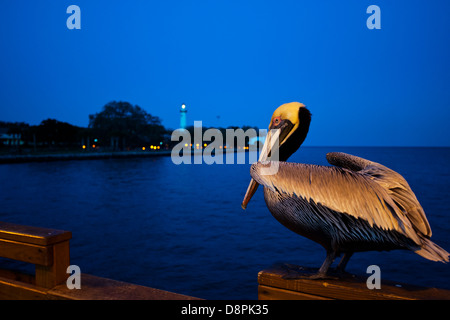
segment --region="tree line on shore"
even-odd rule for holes
[[[104,151],[121,151],[141,149],[146,147],[155,146],[158,150],[171,149],[178,141],[171,141],[172,129],[166,129],[162,124],[160,118],[149,113],[137,105],[133,105],[128,102],[113,101],[106,104],[100,112],[89,115],[89,127],[81,127],[53,119],[45,119],[38,125],[32,125],[22,122],[8,122],[0,121],[0,148],[10,152],[27,152],[71,150]],[[193,132],[194,128],[190,126],[185,129]],[[246,130],[252,127],[245,126],[240,129]],[[225,133],[226,128],[217,128]],[[238,127],[227,127],[235,129]]]

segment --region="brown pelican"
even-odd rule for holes
[[[431,229],[424,212],[415,195],[404,178],[396,172],[378,163],[348,154],[335,152],[326,154],[328,162],[335,166],[321,166],[317,165],[285,162],[302,144],[308,132],[312,114],[303,104],[296,102],[282,105],[273,113],[265,143],[258,162],[252,165],[250,171],[252,178],[242,203],[244,210],[260,183],[264,188],[264,195],[267,206],[274,217],[287,228],[320,244],[325,248],[327,255],[317,274],[311,278],[326,278],[329,267],[337,256],[343,255],[336,271],[343,272],[348,261],[353,253],[361,251],[403,249],[411,250],[425,258],[434,261],[449,262],[449,253],[431,241]],[[273,159],[278,152],[278,162],[265,160]]]

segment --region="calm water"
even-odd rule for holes
[[[257,299],[257,272],[275,263],[283,262],[319,268],[325,256],[322,247],[287,230],[273,218],[265,205],[260,188],[245,212],[239,207],[250,179],[248,165],[174,165],[169,156],[151,159],[95,160],[0,165],[0,220],[14,223],[69,230],[74,234],[71,243],[71,264],[78,264],[83,272],[209,299]],[[289,161],[326,164],[325,153],[331,151],[344,151],[379,162],[401,173],[408,181],[425,210],[433,231],[432,240],[450,251],[449,187],[450,175],[450,148],[411,148],[303,147]],[[414,284],[450,288],[450,265],[428,261],[411,251],[356,253],[348,265],[348,271],[364,275],[369,264],[380,265],[382,278]],[[6,264],[5,260],[0,260],[0,266]]]

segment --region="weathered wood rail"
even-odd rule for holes
[[[157,289],[104,278],[86,274],[81,274],[81,289],[69,289],[66,284],[68,276],[67,268],[70,264],[70,250],[69,241],[72,237],[71,232],[67,231],[19,225],[4,222],[0,222],[0,257],[26,262],[35,265],[35,276],[13,271],[0,269],[0,299],[22,299],[31,300],[54,299],[77,300],[110,300],[114,299],[127,300],[197,300],[197,298]]]
[[[368,289],[366,282],[367,278],[354,276],[350,276],[337,280],[332,279],[320,280],[307,279],[305,276],[312,274],[313,270],[297,266],[287,265],[276,265],[258,273],[258,298],[261,300],[450,300],[450,290],[416,286],[385,280],[381,280],[381,289]]]

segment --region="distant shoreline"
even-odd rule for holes
[[[166,156],[170,156],[171,151],[146,152],[132,151],[123,151],[121,152],[100,152],[96,153],[92,152],[88,153],[78,153],[56,154],[25,155],[8,155],[0,156],[0,164],[24,163],[29,162],[43,162],[56,161],[79,160],[111,159],[130,158],[142,158],[149,157]]]
[[[164,156],[171,156],[171,150],[163,150],[161,151],[127,151],[105,152],[55,153],[11,155],[0,155],[0,164],[10,164],[19,163],[38,162],[62,161],[77,160],[115,159],[138,158],[148,158]],[[347,148],[426,148],[437,149],[446,148],[450,148],[446,146],[337,146],[305,146],[301,148],[328,148],[332,149]],[[202,150],[192,150],[192,155],[201,154]],[[243,152],[244,150],[231,149],[224,152]]]
[[[170,150],[164,150],[162,151],[150,152],[142,151],[128,151],[106,152],[66,153],[33,154],[13,155],[4,155],[0,156],[0,164],[14,164],[18,163],[41,162],[59,161],[80,160],[114,159],[141,158],[148,158],[164,156],[170,156],[172,151]],[[244,152],[244,150],[229,149],[223,153],[234,152]],[[202,150],[192,150],[190,155],[202,154]]]

